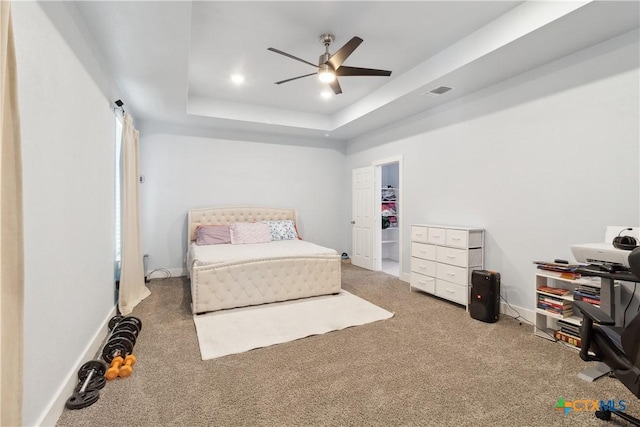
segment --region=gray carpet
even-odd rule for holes
[[[343,288],[395,314],[391,319],[208,361],[201,361],[193,320],[189,310],[190,297],[188,280],[184,278],[152,280],[149,285],[152,294],[136,308],[133,314],[141,318],[145,325],[134,350],[138,359],[131,377],[110,382],[102,391],[100,400],[91,407],[75,411],[64,410],[58,425],[69,426],[457,426],[603,426],[591,413],[573,411],[566,416],[553,408],[560,396],[569,401],[581,399],[624,399],[630,402],[629,413],[640,415],[638,400],[617,380],[607,377],[590,384],[578,379],[576,374],[589,365],[579,359],[578,352],[562,345],[534,336],[531,326],[507,317],[492,325],[471,319],[464,309],[419,292],[410,292],[406,283],[383,273],[375,273],[343,264]]]

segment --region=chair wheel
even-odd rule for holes
[[[611,412],[609,411],[602,411],[598,410],[595,412],[595,416],[599,419],[607,421],[610,421],[611,419]]]

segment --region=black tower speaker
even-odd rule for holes
[[[493,323],[499,320],[500,306],[500,273],[484,270],[473,270],[471,280],[471,300],[469,306],[469,311],[472,318],[489,323]]]

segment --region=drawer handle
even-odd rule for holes
[[[435,238],[439,238],[442,236],[438,234],[433,234],[433,237]]]
[[[418,283],[422,285],[426,285],[426,282],[424,281],[419,281]]]
[[[424,266],[420,266],[418,267],[422,270],[425,270],[427,268]]]
[[[452,294],[456,292],[455,291],[448,289],[446,289],[447,292]]]
[[[462,238],[458,237],[452,237],[452,240],[459,240]]]
[[[452,255],[446,255],[446,257],[452,259],[456,258],[456,256]]]
[[[416,233],[416,236],[421,236],[424,234],[420,233]]]
[[[418,251],[422,254],[426,254],[428,252],[424,250],[422,250]]]
[[[446,274],[452,277],[455,277],[456,274],[455,273],[447,272]]]

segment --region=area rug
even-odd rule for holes
[[[291,341],[298,339],[391,318],[393,314],[342,289],[340,294],[315,297],[283,302],[225,310],[194,316],[202,361]]]

